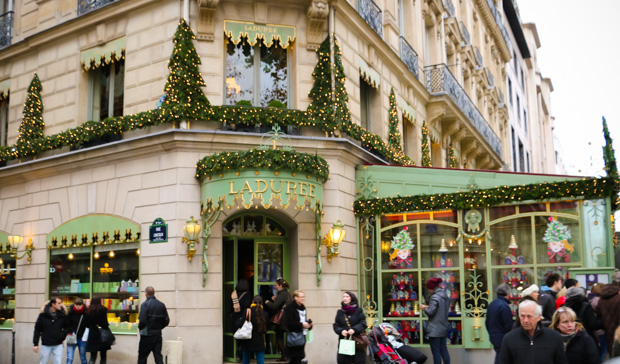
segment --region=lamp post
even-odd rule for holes
[[[195,220],[192,215],[189,220],[187,220],[186,224],[183,229],[184,231],[184,236],[182,241],[188,245],[188,251],[187,256],[189,261],[191,262],[194,255],[196,251],[195,245],[198,241],[201,228],[200,224]]]

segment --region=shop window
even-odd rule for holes
[[[419,246],[417,239],[417,224],[401,226],[386,230],[381,233],[381,263],[382,269],[410,269],[418,267],[417,251]]]
[[[521,292],[531,285],[536,283],[534,272],[534,269],[530,266],[514,266],[498,269],[493,269],[491,275],[492,273],[491,283],[492,281],[492,287],[498,287],[499,284],[504,283],[508,284],[510,290],[506,297],[509,301],[509,303],[513,316],[516,316],[519,301],[521,298]]]
[[[497,206],[495,207],[490,207],[489,210],[489,217],[491,221],[501,218],[516,214],[516,207],[514,206]]]
[[[247,215],[230,220],[225,223],[222,228],[224,236],[245,236],[249,237],[256,236],[267,236],[276,237],[285,236],[286,232],[283,226],[274,220],[261,215]]]
[[[459,247],[455,240],[458,234],[457,228],[439,224],[420,224],[420,232],[421,268],[441,268],[445,267],[450,268],[459,266]],[[441,251],[444,247],[448,251]]]
[[[547,211],[547,204],[545,203],[541,203],[539,204],[535,204],[519,205],[518,208],[519,213],[524,214],[522,213],[535,212],[543,212]]]
[[[5,98],[0,98],[0,146],[8,146],[8,130],[9,118],[8,120],[9,114],[9,98],[8,96]]]
[[[453,270],[447,270],[427,272],[422,273],[422,278],[421,282],[423,287],[421,301],[424,303],[429,302],[430,292],[425,288],[424,284],[429,278],[437,277],[442,279],[440,287],[444,288],[449,299],[449,313],[448,313],[450,325],[447,340],[447,345],[462,345],[462,323],[460,319],[461,315],[460,291],[461,287],[459,270],[455,269]],[[424,320],[422,330],[423,344],[429,345],[430,343],[425,333],[428,320]]]
[[[491,232],[492,240],[490,240],[491,248],[491,265],[534,264],[533,258],[534,254],[532,240],[532,224],[531,217],[527,216],[507,220],[491,225]],[[513,240],[515,244],[512,244]]]
[[[125,70],[124,59],[117,61],[112,61],[107,64],[103,64],[99,67],[93,68],[88,72],[89,80],[88,114],[87,116],[88,120],[98,121],[103,120],[109,117],[123,116],[124,88],[124,76]]]
[[[551,202],[549,205],[551,213],[552,212],[557,212],[565,214],[578,215],[578,211],[579,203],[578,201],[561,201],[559,202]]]
[[[246,37],[241,37],[237,44],[227,36],[226,43],[226,50],[225,103],[227,105],[248,104],[263,107],[271,106],[280,107],[287,107],[289,103],[290,78],[289,73],[289,56],[286,48],[282,48],[279,40],[274,40],[270,47],[266,46],[264,40],[260,39],[252,46]]]
[[[564,265],[572,263],[579,263],[581,260],[581,234],[579,220],[576,218],[570,218],[550,215],[552,216],[535,216],[536,255],[538,264],[545,264]]]
[[[404,214],[387,214],[381,216],[381,225],[383,226],[387,226],[395,224],[402,222],[404,222],[405,216]],[[406,215],[409,216],[410,214]]]
[[[15,300],[16,278],[16,259],[8,254],[0,254],[0,330],[5,329],[10,329],[13,327],[15,314]]]

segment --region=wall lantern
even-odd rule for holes
[[[189,220],[187,220],[186,224],[183,229],[184,231],[184,236],[182,241],[188,245],[188,249],[187,256],[189,261],[191,262],[194,255],[196,251],[195,245],[198,241],[201,229],[200,224],[195,220],[192,215]]]
[[[9,254],[17,259],[21,259],[27,257],[28,264],[30,264],[32,259],[32,250],[35,249],[31,239],[28,239],[28,243],[26,244],[24,253],[20,256],[17,255],[18,247],[23,241],[23,237],[18,235],[8,236],[8,246],[4,243],[1,248],[0,252]]]
[[[327,247],[327,260],[331,263],[332,257],[337,256],[339,253],[338,249],[340,244],[344,238],[346,234],[343,223],[339,220],[333,224],[325,238],[323,239],[322,244]]]

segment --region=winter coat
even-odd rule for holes
[[[538,303],[543,309],[543,316],[542,321],[544,326],[549,326],[552,320],[552,317],[556,309],[555,300],[556,302],[556,294],[558,293],[544,286],[545,290],[541,289],[540,294],[538,298]]]
[[[335,317],[335,321],[333,325],[333,329],[335,333],[339,335],[339,340],[344,338],[341,333],[344,330],[354,329],[355,334],[359,334],[365,331],[366,327],[366,318],[361,307],[358,306],[354,312],[350,315],[348,315],[341,309],[338,310]],[[347,318],[349,323],[350,325],[347,324]]]
[[[84,333],[86,326],[86,316],[85,318],[86,307],[82,306],[84,310],[80,313],[75,312],[75,307],[73,304],[69,307],[68,311],[69,333],[75,332],[77,330],[76,334],[77,338],[81,338]],[[81,318],[81,323],[79,322]]]
[[[450,323],[448,319],[449,307],[449,299],[444,288],[438,286],[430,297],[428,307],[423,311],[429,318],[425,333],[430,337],[447,337],[450,329]]]
[[[61,310],[57,310],[55,317],[51,314],[50,307],[47,303],[41,307],[40,313],[35,324],[33,339],[33,346],[39,346],[39,338],[43,346],[54,346],[62,344],[70,329],[70,325],[66,313],[66,309],[63,305]]]
[[[237,340],[243,350],[254,352],[265,352],[265,332],[259,332],[258,329],[257,307],[253,307],[245,310],[246,314],[249,309],[251,313],[250,316],[253,327],[252,330],[252,335],[251,339],[245,340]],[[265,330],[267,323],[267,315],[265,311],[261,310],[264,318],[265,324]]]
[[[141,336],[161,336],[161,330],[169,325],[169,316],[165,304],[154,297],[156,296],[149,296],[146,301],[141,304],[139,318],[139,328]]]
[[[615,329],[618,325],[620,317],[620,283],[605,284],[601,287],[600,298],[596,310],[598,317],[602,320],[605,332],[607,343],[607,349],[612,348]]]
[[[566,346],[566,356],[569,364],[601,364],[600,355],[595,341],[583,330],[579,330],[575,336],[569,340]]]
[[[571,308],[575,312],[577,316],[578,321],[582,323],[585,331],[594,339],[595,343],[599,341],[595,332],[595,331],[603,328],[603,322],[595,315],[594,310],[588,301],[586,297],[578,295],[568,298],[564,306]]]
[[[282,307],[286,304],[290,303],[291,299],[291,296],[287,289],[283,289],[279,291],[278,290],[275,301],[270,301],[265,304],[267,308],[271,311],[271,316],[275,316]],[[276,325],[276,329],[280,331],[284,331],[287,329],[283,328],[282,319],[280,325]]]
[[[101,310],[94,312],[87,313],[85,317],[86,325],[89,329],[89,334],[86,349],[88,352],[92,352],[105,351],[110,349],[110,346],[102,343],[99,328],[109,328],[107,317],[107,308],[103,307]]]
[[[504,335],[512,329],[514,322],[508,299],[504,296],[500,295],[489,304],[486,317],[485,324],[491,342],[495,348],[500,348]]]
[[[522,328],[514,329],[505,335],[502,342],[499,359],[499,362],[503,364],[567,364],[562,337],[557,331],[544,327],[539,323],[533,338]]]
[[[291,332],[299,332],[303,331],[303,324],[300,319],[300,316],[298,310],[306,310],[305,305],[298,305],[296,301],[292,300],[286,307],[283,314],[282,319],[282,326],[286,331]],[[290,357],[301,357],[305,356],[305,344],[297,347],[291,347],[287,345],[287,352]]]
[[[238,329],[243,325],[246,310],[251,307],[252,299],[251,295],[247,290],[242,292],[237,292],[237,298],[239,302],[240,309],[238,313],[234,311],[234,306],[232,302],[232,298],[230,299],[229,304],[228,311],[232,317],[232,323],[234,330]]]

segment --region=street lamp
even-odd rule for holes
[[[17,255],[18,247],[22,243],[24,238],[19,235],[8,236],[8,247],[6,243],[3,243],[0,252],[5,254],[9,254],[17,259],[21,259],[27,257],[28,264],[32,263],[31,262],[32,256],[32,250],[35,249],[31,239],[28,239],[28,243],[26,244],[24,253],[20,256]]]
[[[189,220],[187,220],[186,224],[183,229],[184,231],[184,236],[181,241],[188,245],[188,251],[187,256],[189,261],[191,262],[194,255],[196,251],[195,245],[198,241],[201,228],[200,224],[195,220],[192,215]]]
[[[338,249],[340,244],[344,238],[346,234],[343,223],[339,219],[330,229],[328,233],[322,242],[327,248],[327,261],[331,263],[332,257],[337,256],[339,253]]]

